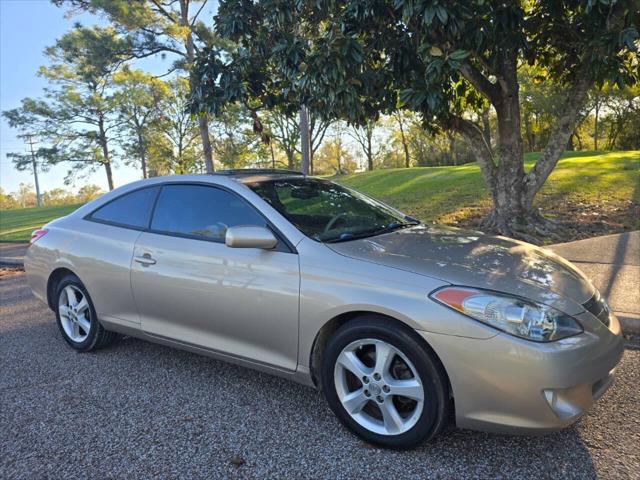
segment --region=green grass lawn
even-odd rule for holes
[[[81,205],[63,205],[38,208],[29,208],[9,210],[0,210],[0,241],[23,242],[29,241],[32,231],[42,226],[52,220],[66,215],[77,209]]]
[[[536,199],[545,215],[556,218],[566,224],[562,241],[640,228],[640,151],[623,152],[567,152]],[[428,167],[404,169],[388,169],[337,177],[338,182],[351,186],[425,221],[473,227],[490,209],[490,199],[476,163],[455,167]],[[68,214],[80,205],[61,206],[0,211],[0,241],[29,241],[31,231],[56,218]],[[539,153],[526,154],[526,167],[531,168]]]
[[[546,216],[553,217],[567,224],[566,235],[568,239],[579,238],[640,228],[640,151],[620,152],[567,152],[563,157],[537,197],[537,204]],[[477,163],[455,167],[427,167],[404,169],[388,169],[337,177],[334,180],[362,191],[422,220],[475,227],[492,206]],[[526,154],[526,169],[531,168],[540,153]]]

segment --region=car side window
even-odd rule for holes
[[[113,224],[120,226],[138,228],[147,228],[149,224],[152,209],[159,187],[148,187],[121,196],[111,201],[93,212],[89,218],[101,222]]]
[[[222,189],[200,185],[165,185],[162,189],[156,205],[151,226],[151,230],[164,233],[169,233],[224,242],[227,228],[240,225],[261,226],[266,226],[266,220],[244,200],[237,195]]]

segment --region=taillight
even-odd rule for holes
[[[34,243],[48,233],[48,229],[39,229],[34,231],[33,231],[31,235],[30,244]]]

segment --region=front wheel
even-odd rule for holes
[[[323,357],[321,380],[324,393],[330,406],[341,422],[368,442],[391,448],[411,448],[431,438],[441,430],[447,417],[449,405],[446,376],[439,361],[410,329],[386,318],[373,316],[364,316],[341,327],[329,341]]]
[[[64,338],[71,347],[82,352],[88,352],[105,346],[112,342],[117,335],[113,332],[107,331],[99,322],[91,299],[86,289],[78,277],[74,275],[68,275],[59,282],[56,289],[56,317],[58,326]]]

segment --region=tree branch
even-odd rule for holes
[[[208,1],[209,0],[204,0],[202,3],[202,4],[194,16],[190,24],[191,27],[193,27],[199,15],[206,5]]]
[[[158,12],[160,13],[167,18],[173,23],[178,23],[178,20],[171,15],[157,0],[151,0],[151,1],[156,7]]]
[[[482,94],[492,103],[496,103],[499,95],[499,86],[490,82],[488,78],[478,69],[468,61],[464,61],[460,66],[459,70],[463,77],[468,81]]]
[[[535,194],[543,185],[557,164],[568,143],[570,137],[574,131],[577,117],[588,93],[594,82],[588,74],[588,68],[586,62],[578,75],[576,82],[570,90],[565,101],[565,107],[560,111],[564,112],[557,120],[553,128],[547,144],[542,154],[531,171],[525,176],[525,185],[528,197],[532,199]]]
[[[486,143],[482,128],[471,121],[458,116],[452,116],[445,125],[445,128],[456,131],[466,138],[475,150],[475,156],[487,185],[492,189],[494,188],[497,167],[494,162],[490,146]]]

